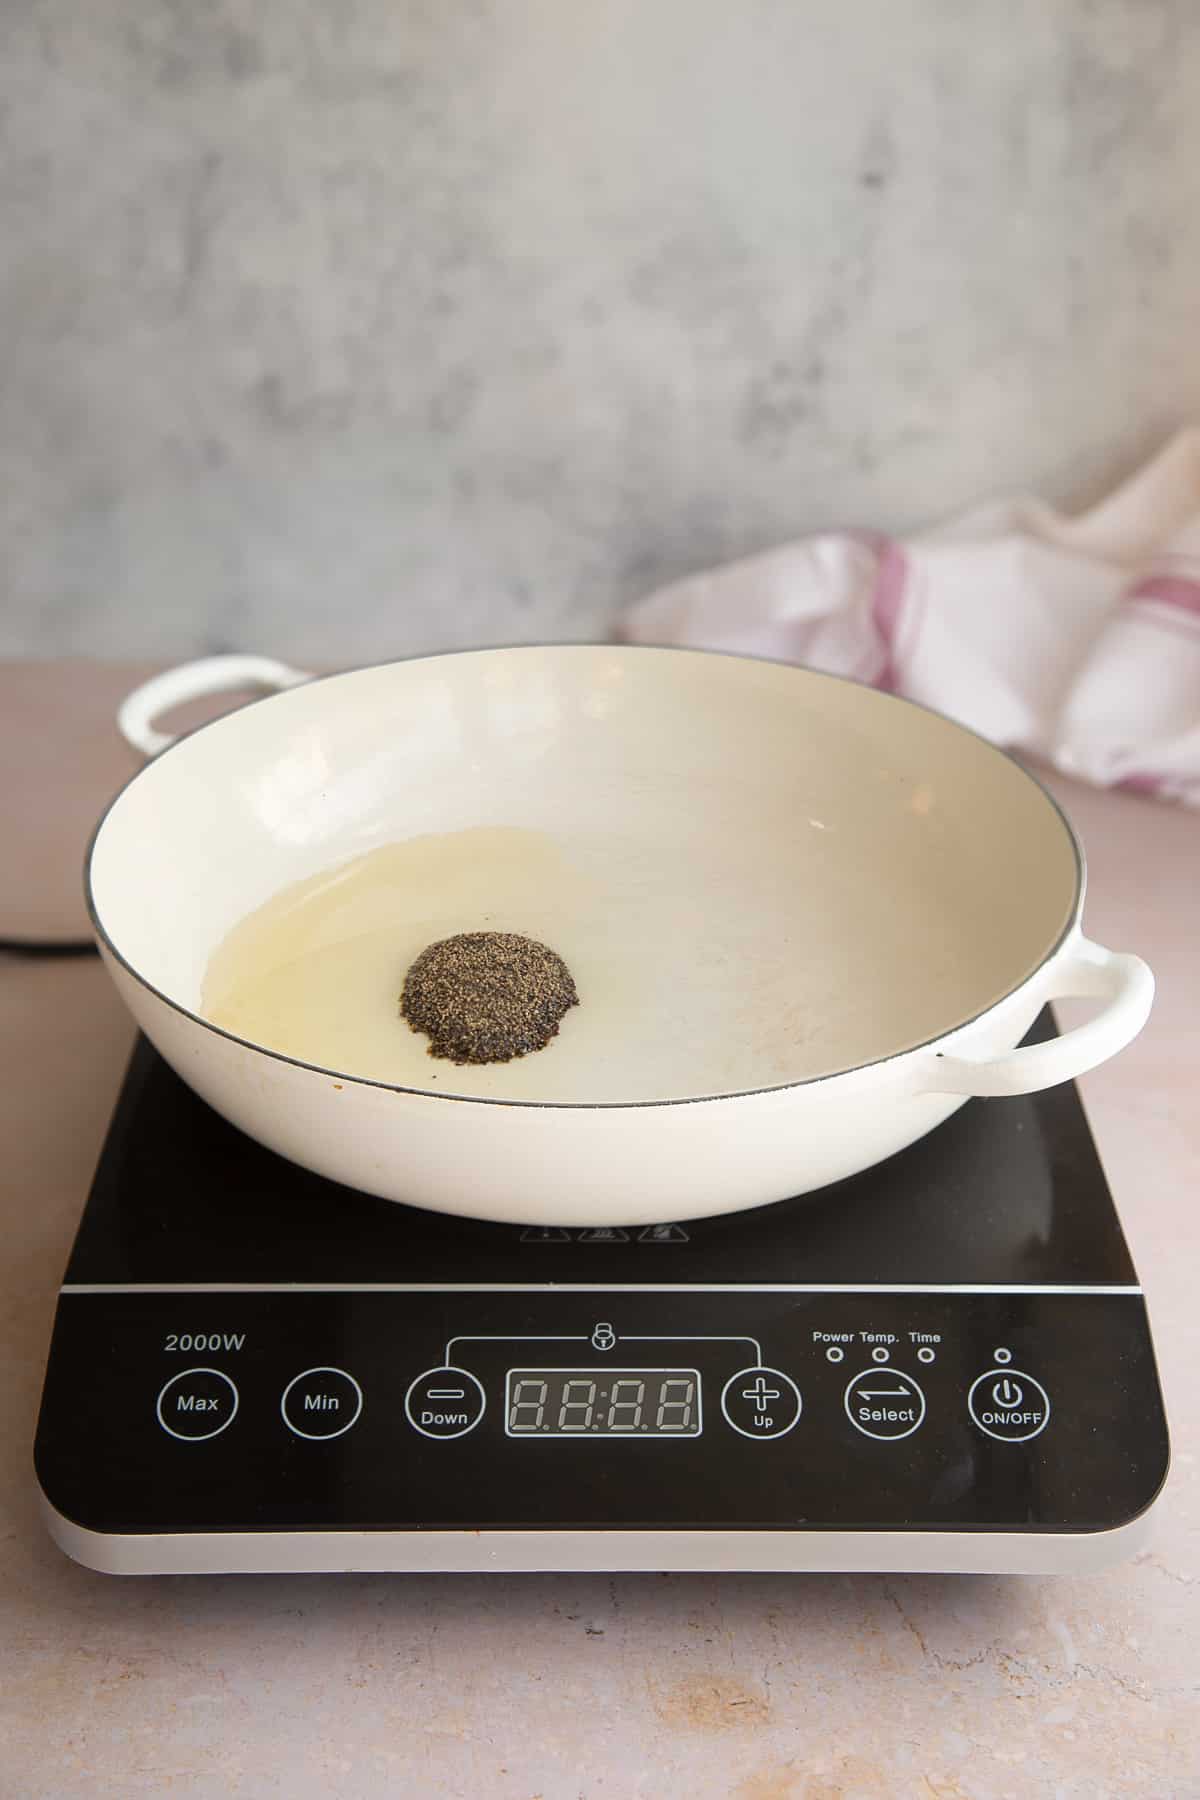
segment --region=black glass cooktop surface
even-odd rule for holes
[[[391,1533],[378,1566],[426,1567],[425,1532],[467,1533],[483,1568],[495,1554],[480,1532],[680,1534],[681,1566],[731,1566],[695,1534],[873,1532],[1105,1534],[1132,1521],[1153,1502],[1167,1467],[1167,1436],[1144,1303],[1078,1096],[1070,1085],[1033,1097],[971,1103],[916,1145],[872,1170],[815,1194],[720,1218],[625,1229],[481,1224],[374,1199],[305,1172],[246,1138],[207,1107],[141,1042],[125,1082],[60,1296],[35,1454],[38,1477],[69,1548],[102,1567],[270,1567],[295,1554],[291,1533]],[[819,1551],[781,1550],[779,1567],[824,1566]],[[1026,1566],[1002,1548],[970,1566]],[[321,1566],[355,1566],[333,1548]],[[263,1533],[277,1551],[245,1548]]]
[[[1130,1284],[1136,1278],[1077,1091],[1069,1084],[1035,1096],[972,1102],[924,1140],[875,1168],[810,1196],[679,1226],[560,1230],[479,1223],[370,1198],[301,1169],[249,1139],[207,1107],[143,1040],[135,1052],[66,1275],[67,1285],[133,1283],[583,1282],[676,1284],[790,1282],[865,1284]],[[1048,1013],[1031,1036],[1053,1035]],[[561,1169],[564,1194],[569,1195],[572,1170]]]

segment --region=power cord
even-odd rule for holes
[[[98,948],[93,940],[41,940],[0,938],[0,954],[32,959],[75,958],[98,954]]]

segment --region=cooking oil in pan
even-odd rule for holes
[[[931,1036],[945,1027],[946,986],[962,976],[966,951],[934,908],[906,909],[825,853],[828,833],[770,835],[750,830],[733,851],[727,838],[693,831],[684,815],[661,836],[480,827],[386,843],[278,892],[228,932],[209,960],[201,1003],[205,1016],[234,1035],[327,1070],[401,1087],[498,1099],[609,1104],[696,1097],[781,1085],[870,1060],[928,1013]],[[574,977],[579,998],[546,1048],[506,1063],[460,1067],[429,1055],[429,1039],[413,1031],[399,1011],[405,973],[426,946],[459,932],[519,933],[557,951]]]

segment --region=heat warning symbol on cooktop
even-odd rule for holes
[[[875,1365],[863,1371],[851,1380],[845,1391],[845,1409],[852,1424],[865,1436],[882,1440],[899,1440],[916,1431],[923,1421],[926,1408],[925,1397],[919,1385],[912,1377],[889,1365]]]

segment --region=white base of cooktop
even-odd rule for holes
[[[66,1519],[42,1496],[42,1509],[50,1534],[66,1553],[86,1567],[109,1574],[197,1574],[397,1572],[410,1573],[603,1572],[846,1573],[1083,1574],[1097,1572],[1134,1556],[1150,1539],[1152,1507],[1122,1527],[1101,1532],[883,1531],[582,1530],[201,1532],[127,1535],[93,1532]]]

